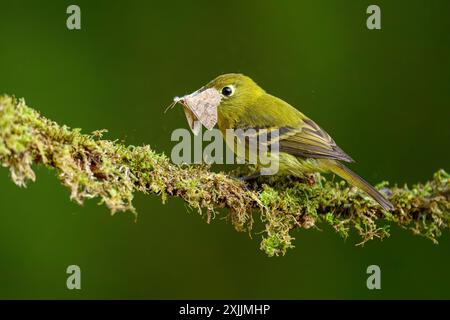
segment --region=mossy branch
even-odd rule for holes
[[[395,223],[435,242],[445,228],[450,227],[450,175],[440,169],[430,181],[410,187],[389,187],[388,182],[378,185],[395,206],[395,212],[385,212],[371,199],[357,189],[349,186],[343,181],[338,182],[328,181],[320,175],[315,176],[315,183],[296,181],[287,178],[281,179],[269,178],[249,187],[223,173],[213,173],[205,165],[181,166],[172,164],[165,155],[156,153],[148,146],[128,146],[115,142],[102,139],[102,130],[83,135],[80,129],[70,129],[47,119],[31,108],[27,107],[24,101],[3,95],[0,99],[0,162],[3,167],[8,167],[13,181],[20,186],[24,186],[28,180],[36,180],[32,165],[38,164],[55,169],[61,183],[70,189],[72,199],[81,205],[85,199],[98,197],[112,212],[123,211],[136,212],[132,204],[134,192],[159,195],[164,203],[171,196],[180,197],[191,207],[196,208],[209,222],[221,208],[226,208],[227,216],[236,230],[250,232],[256,215],[265,225],[261,247],[269,256],[284,254],[288,248],[293,248],[293,229],[315,227],[322,223],[330,224],[342,237],[347,237],[353,227],[362,238],[362,243],[375,238],[389,237],[389,223]]]

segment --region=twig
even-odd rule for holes
[[[250,188],[225,174],[211,172],[207,166],[201,165],[180,166],[172,164],[166,156],[155,152],[148,146],[129,146],[102,139],[103,131],[96,131],[91,134],[82,134],[80,129],[70,129],[47,119],[31,108],[27,107],[24,101],[8,96],[0,96],[0,165],[9,168],[12,180],[19,186],[25,186],[28,180],[36,180],[32,165],[38,164],[55,169],[61,183],[71,190],[71,199],[81,204],[87,199],[98,197],[113,213],[120,211],[136,212],[132,204],[134,192],[159,195],[164,203],[169,196],[180,197],[210,221],[218,209],[226,208],[227,216],[236,230],[251,232],[255,215],[265,223],[261,247],[269,256],[285,254],[286,250],[293,247],[293,229],[310,228],[322,223],[329,223],[342,237],[347,237],[352,227],[362,238],[362,243],[375,238],[383,239],[389,235],[389,223],[395,223],[435,242],[445,228],[450,228],[450,175],[440,169],[431,180],[411,187],[389,187],[388,182],[378,185],[395,206],[395,211],[389,213],[381,210],[377,204],[363,193],[342,181],[338,182],[327,181],[324,177],[317,175],[315,184],[294,181],[288,178],[267,178]]]

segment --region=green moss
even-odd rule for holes
[[[229,220],[236,230],[251,232],[255,215],[265,224],[260,248],[269,256],[284,255],[288,249],[293,248],[294,230],[311,228],[324,223],[329,225],[344,238],[348,237],[350,230],[355,230],[362,238],[361,244],[373,239],[382,239],[389,236],[390,222],[400,226],[437,243],[437,239],[450,225],[450,175],[443,170],[436,172],[430,181],[412,186],[390,187],[386,181],[376,186],[387,193],[396,210],[392,212],[384,211],[371,199],[356,188],[348,186],[344,181],[337,182],[329,181],[319,175],[314,176],[315,183],[287,178],[267,177],[261,178],[251,186],[246,186],[241,182],[223,173],[212,173],[207,165],[183,166],[173,165],[164,154],[157,153],[148,146],[128,146],[101,138],[106,130],[98,130],[84,135],[80,129],[71,129],[44,118],[35,110],[26,106],[24,101],[8,96],[0,96],[0,164],[10,170],[12,180],[19,186],[25,186],[28,180],[35,181],[32,165],[37,164],[54,168],[61,183],[71,191],[71,199],[81,204],[87,199],[97,198],[114,213],[120,211],[136,212],[132,203],[135,192],[158,195],[165,203],[171,196],[181,198],[191,207],[196,209],[209,223],[219,208],[226,208]]]

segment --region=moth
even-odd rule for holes
[[[218,114],[217,109],[220,104],[222,96],[215,88],[210,88],[206,89],[200,89],[191,94],[186,95],[182,97],[175,97],[171,105],[166,110],[173,108],[178,102],[182,105],[189,125],[194,135],[198,135],[200,133],[202,125],[210,130],[215,126],[218,120]]]

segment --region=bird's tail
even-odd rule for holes
[[[344,165],[337,161],[331,160],[326,160],[324,164],[325,164],[326,168],[339,176],[344,179],[351,184],[359,188],[365,192],[380,204],[385,210],[390,211],[395,210],[392,204],[378,191],[362,178]]]

